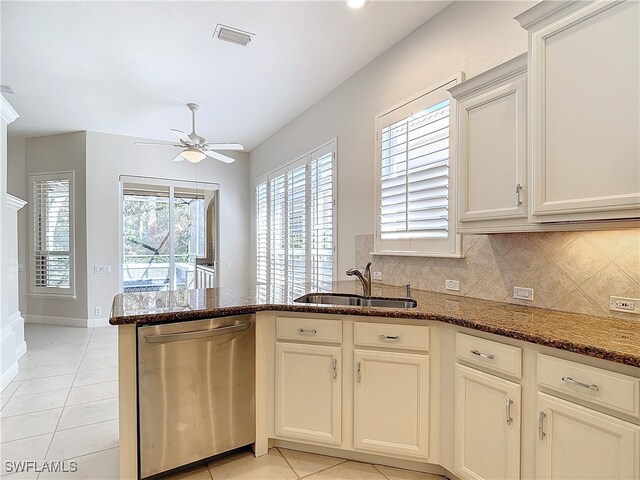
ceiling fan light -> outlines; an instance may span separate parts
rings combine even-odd
[[[181,152],[181,154],[185,159],[191,163],[198,163],[203,160],[207,156],[197,148],[188,148]]]

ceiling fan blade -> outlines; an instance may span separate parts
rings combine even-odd
[[[207,143],[204,146],[205,149],[214,150],[241,151],[244,149],[243,145],[236,143]]]
[[[175,129],[171,129],[172,132],[182,141],[188,144],[193,144],[193,142],[189,135],[182,131]]]
[[[172,160],[175,162],[183,161],[184,159],[183,155],[182,157],[182,152],[181,152]]]
[[[133,143],[137,145],[154,146],[162,146],[179,147],[183,147],[183,145],[177,144],[163,143],[145,142],[141,142],[137,141]]]
[[[231,163],[235,162],[235,159],[214,151],[202,149],[201,151],[206,155],[212,158],[216,159],[225,163]]]

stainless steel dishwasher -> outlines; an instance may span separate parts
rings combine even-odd
[[[253,316],[237,316],[150,326],[138,327],[138,389],[140,478],[145,478],[255,442],[255,320]]]

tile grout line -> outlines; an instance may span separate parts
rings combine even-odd
[[[277,452],[278,450],[279,455],[283,458],[285,462],[291,470],[296,477],[296,479],[300,480],[302,478],[292,466],[288,460],[282,452],[281,452],[279,447],[272,447],[275,448]]]
[[[372,464],[371,464],[375,470],[381,474],[386,480],[390,480],[389,479],[380,469],[378,469],[376,465]]]

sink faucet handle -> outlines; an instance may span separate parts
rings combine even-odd
[[[407,283],[404,285],[405,289],[405,297],[409,298],[412,296],[411,283]]]

